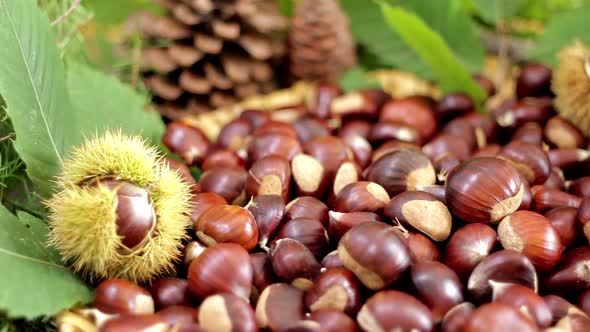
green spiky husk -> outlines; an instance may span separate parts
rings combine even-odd
[[[117,133],[107,132],[104,136],[87,140],[85,144],[73,150],[72,157],[64,161],[62,174],[58,178],[56,187],[60,191],[46,203],[49,208],[50,244],[56,247],[62,254],[64,260],[70,262],[75,270],[91,280],[110,278],[122,278],[142,283],[147,282],[158,276],[170,273],[181,254],[181,242],[187,236],[186,230],[190,223],[190,190],[188,185],[182,181],[179,174],[162,163],[155,148],[147,146],[144,141],[136,137],[130,137]],[[147,190],[153,204],[156,216],[156,224],[153,234],[138,248],[131,250],[121,250],[123,246],[115,224],[116,216],[117,194],[103,186],[89,187],[84,185],[89,181],[100,177],[112,177],[135,184]]]

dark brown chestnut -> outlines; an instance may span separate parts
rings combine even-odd
[[[277,277],[274,272],[272,265],[271,258],[268,254],[264,253],[253,253],[249,255],[253,270],[253,285],[256,295],[256,299],[265,288],[273,283],[277,282]],[[257,301],[253,301],[254,303]]]
[[[419,129],[421,138],[426,141],[430,139],[434,134],[437,128],[437,123],[433,105],[427,102],[423,99],[419,97],[408,97],[400,99],[392,100],[384,104],[379,117],[379,122],[388,121],[395,121],[403,123],[415,128]]]
[[[243,168],[245,167],[245,160],[241,157],[235,151],[228,149],[217,149],[212,151],[205,157],[201,166],[201,171],[206,171],[213,168],[220,167]]]
[[[298,140],[294,137],[285,134],[273,133],[267,133],[253,138],[248,147],[248,160],[249,164],[253,164],[255,161],[270,155],[278,155],[290,161],[297,154],[302,152],[301,146]]]
[[[285,216],[288,220],[298,218],[307,218],[312,219],[319,220],[326,229],[329,225],[329,217],[328,215],[329,209],[323,202],[316,198],[308,196],[302,196],[293,200],[286,205]]]
[[[303,144],[309,141],[318,137],[327,136],[331,135],[331,129],[325,121],[313,116],[305,115],[296,120],[293,124],[293,126],[296,132],[298,140]]]
[[[242,111],[239,116],[239,118],[247,120],[251,126],[253,130],[255,130],[259,127],[265,123],[270,120],[270,112],[260,110],[256,110],[249,109]]]
[[[590,176],[584,176],[577,179],[567,182],[567,191],[571,194],[580,197],[590,197]]]
[[[207,331],[229,332],[233,331],[256,332],[258,329],[254,311],[246,300],[232,293],[221,293],[209,296],[203,300],[199,307],[198,314],[199,325]]]
[[[560,169],[556,167],[552,167],[552,170],[548,178],[543,185],[547,187],[556,189],[564,191],[566,187],[566,183],[563,171]],[[576,195],[579,196],[581,195]]]
[[[188,289],[188,281],[184,279],[169,277],[156,279],[151,285],[150,292],[155,303],[156,309],[159,310],[171,306],[180,305],[189,306],[191,305],[191,301]]]
[[[95,293],[93,305],[102,312],[112,314],[153,314],[155,309],[153,298],[147,290],[129,281],[122,279],[107,279],[99,284],[95,291]]]
[[[561,207],[565,207],[569,206],[571,207],[578,208],[581,203],[582,199],[579,197],[572,195],[560,190],[547,187],[543,186],[534,186],[531,190],[533,194],[534,207],[536,211],[540,213],[544,213],[554,208]]]
[[[545,123],[554,113],[552,102],[552,99],[548,98],[536,98],[530,97],[518,101],[513,105],[502,111],[501,114],[497,114],[496,119],[497,122],[500,126],[512,128],[518,127],[528,122],[534,122]]]
[[[546,152],[552,166],[559,168],[565,171],[570,168],[574,167],[590,160],[590,151],[585,149],[578,149],[571,148],[567,149],[552,149]]]
[[[316,138],[307,142],[303,146],[303,152],[317,159],[323,166],[329,177],[332,177],[335,173],[340,165],[344,162],[352,159],[350,151],[341,138],[334,136],[325,136]]]
[[[539,123],[535,122],[527,122],[515,130],[512,136],[512,141],[519,141],[541,146],[543,142],[543,129]]]
[[[306,218],[297,218],[287,221],[280,229],[272,241],[275,242],[281,239],[288,238],[296,240],[305,246],[318,258],[323,257],[328,246],[328,240],[329,240],[327,231],[319,220]]]
[[[282,197],[278,195],[260,195],[253,198],[252,203],[247,206],[247,208],[254,218],[258,229],[258,244],[263,248],[265,248],[270,238],[272,238],[282,223],[283,217],[285,213],[285,204]]]
[[[203,192],[205,193],[200,193],[192,197],[191,200],[192,206],[191,204],[192,210],[191,219],[195,224],[199,217],[210,208],[214,206],[227,205],[228,203],[223,197],[217,194],[209,192]]]
[[[548,328],[552,321],[552,314],[544,299],[531,289],[527,287],[516,284],[504,284],[498,287],[494,287],[493,302],[501,303],[509,305],[522,312],[534,320],[538,327],[543,328]]]
[[[458,274],[461,279],[466,280],[477,265],[486,257],[490,254],[496,243],[496,232],[490,227],[484,224],[477,223],[473,224],[468,224],[460,228],[453,234],[448,243],[445,252],[445,263]]]
[[[586,140],[585,136],[575,124],[563,117],[558,115],[551,118],[545,125],[544,132],[545,141],[550,145],[560,149],[577,148],[586,148]]]
[[[181,122],[172,122],[167,125],[163,140],[164,145],[173,153],[181,157],[184,162],[189,165],[199,164],[207,154],[212,145],[210,141],[201,130],[198,129]]]
[[[540,330],[526,315],[509,305],[495,302],[485,304],[475,310],[467,321],[464,326],[463,331],[468,332],[502,332],[509,331],[532,332],[539,332]]]
[[[582,293],[578,299],[578,303],[577,301],[578,306],[586,315],[590,315],[590,289]]]
[[[385,205],[389,202],[390,198],[386,190],[380,185],[374,182],[366,181],[361,181],[357,182],[351,183],[341,189],[334,200],[332,207],[335,210],[339,212],[378,212],[382,210]]]
[[[271,114],[272,119],[266,122],[254,131],[253,136],[258,137],[263,136],[269,134],[278,134],[291,137],[297,139],[297,134],[292,124],[282,121],[278,121],[274,119],[275,115],[276,115],[276,111]]]
[[[464,326],[474,310],[475,310],[475,306],[469,302],[464,302],[455,306],[448,311],[443,318],[441,324],[441,332],[453,332],[462,331]]]
[[[579,210],[573,207],[559,207],[551,210],[544,214],[544,215],[549,221],[559,236],[561,244],[565,247],[570,247],[575,241],[580,233],[580,228],[576,218]]]
[[[347,136],[341,136],[344,143],[350,150],[354,157],[354,161],[363,169],[367,167],[371,161],[371,157],[373,153],[373,149],[369,142],[365,137],[358,135],[349,135]]]
[[[325,256],[324,257],[321,262],[322,268],[328,269],[331,268],[340,267],[344,267],[344,266],[338,255],[338,251],[334,250]]]
[[[546,288],[554,293],[561,294],[573,293],[577,294],[581,291],[588,289],[588,285],[590,285],[590,247],[586,246],[574,248],[565,253],[559,265],[544,279],[543,284]]]
[[[332,102],[335,98],[343,94],[343,90],[337,85],[333,83],[329,82],[320,82],[316,87],[312,89],[305,100],[307,108],[311,111],[309,112],[320,118],[324,119],[328,117],[331,112],[330,110]]]
[[[250,122],[245,119],[239,118],[232,120],[222,127],[218,135],[217,140],[217,146],[221,148],[229,149],[233,151],[238,151],[246,149],[249,142],[249,137],[253,130]]]
[[[381,221],[381,217],[379,215],[372,212],[354,212],[344,213],[333,211],[329,211],[329,218],[330,222],[328,232],[330,240],[334,243],[338,243],[341,237],[351,228],[359,224],[366,222],[374,222]]]
[[[172,305],[158,311],[157,315],[163,318],[167,322],[169,326],[178,326],[190,324],[198,324],[198,311],[194,308],[190,306],[178,305]]]
[[[245,185],[247,197],[262,195],[280,195],[286,202],[289,198],[291,179],[291,167],[288,160],[280,156],[275,155],[271,155],[263,158],[259,159],[253,163],[249,170]]]
[[[200,216],[195,225],[195,231],[197,236],[200,241],[210,247],[220,243],[234,243],[239,245],[249,251],[253,249],[258,242],[258,229],[255,219],[248,209],[233,205],[220,205],[212,207]]]
[[[464,138],[451,133],[441,133],[436,136],[428,143],[423,146],[422,151],[432,160],[434,160],[445,154],[451,154],[455,156],[460,160],[468,160],[471,154],[471,147],[466,142]]]
[[[274,332],[279,332],[286,328],[291,324],[304,319],[305,315],[304,292],[296,287],[282,283],[277,283],[269,286],[264,289],[261,294],[255,310],[256,319],[259,327],[263,329],[267,329]]]
[[[191,241],[185,246],[184,251],[184,264],[187,269],[189,267],[191,262],[204,251],[207,247],[207,246],[197,241]]]
[[[354,136],[367,137],[369,133],[370,129],[372,125],[369,121],[363,120],[352,120],[343,124],[339,132],[339,136],[344,139],[346,137],[350,136]]]
[[[323,309],[314,311],[310,314],[309,319],[319,323],[321,330],[325,332],[355,332],[359,330],[355,322],[348,316],[340,311],[328,309]]]
[[[333,201],[344,187],[352,183],[355,183],[362,180],[362,170],[359,165],[353,162],[349,161],[343,163],[339,168],[335,174],[331,190],[329,194],[329,203],[333,205]]]
[[[538,146],[533,144],[520,141],[514,141],[502,148],[498,155],[498,157],[510,162],[531,185],[540,184],[545,183],[551,172],[551,164],[545,152]]]
[[[332,309],[344,312],[352,316],[356,315],[362,304],[360,289],[360,283],[353,273],[345,268],[331,268],[324,271],[314,280],[313,285],[306,293],[305,298],[306,305],[312,312],[325,309]]]
[[[439,120],[449,120],[458,116],[475,111],[475,105],[473,101],[470,96],[464,93],[459,92],[446,95],[437,103],[436,111],[436,115]]]
[[[284,282],[291,283],[295,286],[304,290],[310,287],[314,278],[319,274],[321,266],[315,258],[313,254],[309,249],[299,242],[293,239],[285,238],[277,241],[271,252],[271,261],[275,274]]]
[[[239,204],[245,201],[245,185],[247,177],[247,174],[245,170],[238,168],[216,167],[204,172],[201,176],[199,183],[203,192],[210,192],[215,193],[223,197],[228,203],[235,204]]]
[[[330,179],[325,168],[320,161],[313,157],[304,153],[300,153],[293,158],[291,162],[291,168],[295,186],[298,196],[309,196],[321,198],[324,196],[328,188],[328,184]]]
[[[421,145],[423,142],[418,129],[402,123],[394,121],[379,121],[372,126],[367,138],[371,143],[377,145],[392,140],[396,140]]]

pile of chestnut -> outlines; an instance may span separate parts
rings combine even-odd
[[[573,123],[558,115],[553,107],[550,68],[532,62],[522,66],[513,100],[507,100],[489,114],[477,112],[472,98],[458,91],[439,100],[418,96],[396,99],[375,88],[345,94],[335,83],[319,83],[303,104],[272,111],[247,110],[224,126],[214,142],[200,131],[181,122],[169,122],[163,141],[185,163],[169,160],[194,186],[193,227],[175,276],[158,279],[143,288],[128,281],[112,279],[99,284],[93,307],[106,315],[116,315],[101,324],[101,331],[272,331],[276,332],[419,331],[467,332],[482,331],[590,331],[590,157],[585,136]],[[198,166],[203,172],[197,184],[186,166]],[[493,84],[481,77],[477,81],[493,96]]]

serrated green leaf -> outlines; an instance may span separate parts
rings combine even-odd
[[[459,91],[463,91],[467,93],[477,102],[482,102],[485,98],[485,93],[481,88],[473,79],[468,71],[462,66],[448,46],[439,34],[434,31],[416,15],[400,7],[393,7],[382,1],[380,5],[384,16],[389,25],[410,45],[420,57],[430,68],[442,90],[447,93]]]
[[[0,205],[0,265],[2,269],[0,276],[0,311],[5,312],[10,318],[22,317],[30,319],[43,315],[53,315],[62,310],[78,303],[86,303],[92,300],[92,292],[85,283],[81,280],[70,270],[60,264],[58,254],[52,249],[46,247],[47,233],[47,228],[41,220],[22,212],[16,216],[10,213],[4,206]]]
[[[558,61],[556,56],[559,50],[577,40],[578,40],[590,45],[590,29],[587,29],[588,24],[588,20],[590,16],[590,4],[587,4],[583,7],[579,8],[559,14],[550,19],[546,26],[544,31],[538,40],[536,46],[529,54],[529,58],[553,65],[557,65]]]
[[[516,16],[523,7],[527,4],[527,0],[472,0],[473,4],[477,8],[479,16],[481,16],[487,22],[496,24],[502,21],[512,17]]]
[[[346,93],[366,88],[379,88],[382,86],[378,81],[369,79],[367,77],[367,71],[360,67],[356,67],[346,71],[346,72],[341,75],[338,82],[339,84]]]
[[[67,84],[72,102],[83,134],[88,137],[101,132],[108,128],[113,129],[119,129],[128,134],[141,134],[155,145],[160,143],[165,127],[160,117],[156,112],[144,110],[148,101],[129,86],[124,84],[116,78],[95,70],[85,65],[79,64],[71,64],[68,68]]]
[[[34,181],[41,196],[48,197],[51,192],[51,179],[59,172],[61,159],[69,144],[80,139],[74,119],[70,116],[71,108],[66,90],[63,64],[59,57],[54,36],[47,17],[39,10],[34,0],[0,0],[0,60],[0,91],[6,102],[6,111],[11,119],[16,135],[14,147],[27,166],[27,174]]]

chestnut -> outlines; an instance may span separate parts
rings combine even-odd
[[[492,285],[490,281],[513,283],[522,285],[530,288],[536,292],[538,289],[538,278],[535,268],[529,259],[519,252],[512,250],[501,250],[486,257],[478,264],[472,272],[468,280],[467,287],[472,296],[481,302],[492,297]]]
[[[421,98],[416,96],[414,97],[408,97],[389,101],[383,105],[379,117],[379,122],[388,121],[398,121],[412,127],[419,129],[420,135],[423,140],[429,140],[434,134],[437,128],[437,123],[433,105]]]
[[[378,292],[369,298],[363,306],[357,316],[357,322],[364,331],[416,331],[425,332],[433,330],[434,324],[432,314],[426,306],[412,296],[398,291],[390,290]]]
[[[522,253],[527,256],[539,271],[547,271],[552,269],[559,261],[564,248],[561,243],[558,233],[552,226],[548,219],[538,213],[531,211],[517,211],[506,217],[500,222],[497,230],[499,239],[504,249],[511,249]]]
[[[496,120],[499,126],[513,128],[518,127],[528,122],[532,122],[545,123],[554,113],[552,102],[552,99],[548,98],[535,98],[531,97],[517,101],[515,104],[500,112],[500,114],[496,114]]]
[[[343,313],[339,311],[330,309],[322,309],[314,311],[309,315],[309,319],[313,321],[318,322],[322,331],[327,332],[355,332],[359,330],[355,322],[350,317]]]
[[[220,167],[216,167],[202,173],[199,183],[203,192],[210,192],[215,193],[223,197],[228,202],[232,204],[240,203],[245,200],[245,187],[247,176],[246,170],[236,168]]]
[[[565,253],[560,263],[543,281],[543,285],[549,290],[557,294],[572,293],[578,293],[587,289],[590,284],[590,247],[586,246],[574,248]]]
[[[280,195],[286,201],[288,200],[291,180],[291,167],[288,160],[280,156],[272,155],[259,159],[253,163],[249,170],[245,185],[247,197],[262,195]]]
[[[331,178],[335,173],[340,165],[344,162],[353,158],[349,154],[350,151],[341,138],[334,136],[323,136],[310,140],[303,145],[303,152],[315,158],[324,166],[327,176]]]
[[[261,294],[255,309],[256,320],[260,328],[278,332],[286,328],[291,324],[304,319],[305,315],[304,292],[296,287],[281,283],[277,283],[269,286],[264,289]]]
[[[580,197],[590,197],[590,176],[584,176],[577,179],[568,182],[567,185],[567,191],[571,194]]]
[[[470,96],[464,93],[458,92],[456,93],[452,93],[445,96],[437,103],[436,111],[436,115],[439,120],[449,120],[458,116],[475,111],[475,105],[473,101]]]
[[[564,174],[562,170],[556,167],[552,167],[552,170],[548,178],[543,185],[546,187],[552,188],[560,190],[565,190],[566,184]],[[573,194],[576,195],[575,193]]]
[[[199,324],[204,330],[209,331],[229,332],[233,331],[256,332],[258,329],[254,311],[246,300],[232,293],[221,293],[209,296],[203,300],[199,307],[198,314],[198,318]]]
[[[322,268],[329,269],[329,268],[344,267],[344,266],[338,254],[338,250],[334,250],[325,256],[324,257],[321,262]]]
[[[153,298],[147,290],[137,285],[130,281],[122,279],[107,279],[99,284],[96,288],[93,305],[102,312],[110,314],[150,314],[154,313],[155,307]]]
[[[359,224],[350,229],[341,239],[338,246],[338,254],[345,267],[352,271],[361,282],[368,288],[374,290],[379,290],[384,288],[391,284],[400,278],[402,274],[410,265],[410,254],[405,244],[394,228],[381,222],[371,222]]]
[[[392,197],[406,190],[413,190],[419,185],[430,185],[435,184],[436,180],[435,169],[427,156],[421,152],[409,150],[397,150],[383,156],[371,164],[366,170],[366,179],[382,186],[387,192]]]
[[[472,159],[476,158],[485,157],[494,157],[499,153],[502,148],[500,145],[496,144],[489,144],[487,145],[482,147],[475,151],[474,152],[471,156]]]
[[[476,224],[468,224],[458,229],[451,237],[447,245],[445,252],[445,261],[448,266],[456,272],[461,279],[466,280],[477,265],[486,257],[490,254],[496,243],[496,232],[490,227],[484,224],[474,223]]]
[[[564,317],[573,314],[583,314],[583,312],[577,307],[563,298],[554,294],[550,294],[543,297],[544,300],[552,315],[552,325],[555,324]]]
[[[484,223],[489,222],[496,223],[506,216],[517,210],[522,202],[524,188],[519,173],[506,161],[491,157],[481,157],[469,161],[453,169],[448,175],[445,187],[445,196],[450,211],[456,216],[468,222],[477,222]]]
[[[249,141],[249,136],[254,131],[249,121],[245,119],[237,118],[229,122],[222,127],[217,137],[217,141],[216,143],[218,147],[231,150],[236,152],[242,150],[246,149]]]
[[[381,121],[372,125],[371,129],[367,137],[370,143],[378,145],[391,140],[395,140],[422,145],[422,139],[418,130],[418,129],[399,122],[391,121]]]
[[[268,241],[276,232],[281,225],[285,211],[285,204],[282,197],[278,195],[261,195],[253,198],[252,203],[247,206],[248,209],[252,215],[258,228],[258,244],[264,249],[267,245]]]
[[[315,258],[313,254],[309,249],[299,242],[293,239],[285,238],[277,241],[271,252],[271,261],[274,272],[283,282],[291,283],[298,288],[307,289],[310,285],[312,280],[319,274],[321,266]]]
[[[194,224],[202,214],[210,208],[214,206],[227,205],[228,203],[223,197],[215,193],[208,192],[204,192],[196,195],[191,198],[192,207],[192,211],[191,218]]]
[[[316,87],[309,92],[305,100],[307,108],[311,111],[310,112],[318,117],[323,119],[327,118],[331,114],[330,110],[332,101],[337,97],[343,95],[343,90],[337,85],[333,83],[329,82],[320,82]]]
[[[462,286],[461,282],[455,272],[445,265],[439,262],[431,261],[421,261],[413,264],[411,268],[411,277],[412,283],[417,291],[417,297],[430,308],[434,322],[439,322],[449,310],[463,301]]]
[[[150,292],[155,303],[157,310],[172,306],[178,305],[191,306],[191,301],[188,289],[188,281],[184,279],[169,277],[156,279],[151,285]]]
[[[343,139],[349,136],[353,136],[368,137],[370,129],[372,125],[369,121],[363,120],[352,120],[343,124],[340,129],[338,135]]]
[[[334,177],[332,188],[330,194],[329,192],[330,203],[333,201],[344,187],[352,183],[355,183],[362,180],[362,171],[360,167],[355,163],[350,161],[348,162],[344,162],[338,169]]]
[[[410,252],[411,260],[413,263],[425,261],[439,261],[441,255],[439,250],[433,241],[422,235],[418,233],[414,232],[407,232],[401,232],[404,240]]]
[[[328,215],[329,209],[323,202],[316,198],[309,196],[302,196],[297,198],[296,198],[287,204],[285,210],[285,217],[288,220],[298,218],[305,218],[319,220],[326,229],[329,224],[329,217]]]
[[[515,130],[512,136],[512,141],[519,141],[524,142],[538,146],[541,146],[543,142],[543,128],[539,123],[535,122],[527,122]]]
[[[540,213],[544,213],[554,208],[559,207],[565,207],[569,206],[571,207],[578,208],[581,203],[582,199],[579,197],[572,195],[560,190],[547,187],[543,186],[536,186],[531,188],[533,195],[534,207],[536,211]]]
[[[395,140],[391,140],[381,145],[373,151],[371,158],[371,163],[376,161],[385,155],[398,150],[403,150],[422,151],[418,145],[411,143],[400,141]]]
[[[299,153],[291,160],[291,166],[294,182],[298,196],[309,196],[321,198],[324,196],[328,186],[329,177],[323,165],[315,158],[307,154]]]
[[[198,312],[196,309],[189,306],[177,305],[172,305],[158,311],[157,315],[161,317],[166,321],[169,326],[178,326],[190,324],[198,324]]]
[[[422,150],[432,161],[446,154],[451,154],[455,156],[461,161],[469,159],[471,152],[471,147],[466,142],[464,138],[451,133],[441,133],[422,147]]]
[[[240,157],[237,152],[229,149],[217,149],[207,154],[201,166],[201,170],[204,171],[217,167],[222,167],[245,168],[245,160]]]
[[[441,182],[445,182],[448,174],[452,169],[461,164],[460,159],[453,154],[448,152],[443,154],[439,156],[433,160],[433,165],[437,173],[437,179]]]
[[[541,330],[528,317],[517,309],[505,304],[494,302],[485,304],[475,310],[467,321],[464,326],[463,331],[468,332],[502,332],[509,331],[532,332],[538,332]]]
[[[539,146],[529,143],[518,141],[514,141],[503,147],[497,156],[510,162],[531,185],[545,183],[551,172],[551,164],[546,154]]]
[[[297,134],[292,124],[283,121],[279,121],[275,119],[276,114],[274,111],[271,115],[272,119],[266,122],[256,129],[253,133],[253,137],[259,137],[268,134],[278,134],[288,136],[297,139]]]
[[[498,292],[496,288],[494,289],[493,300],[494,302],[506,304],[512,306],[516,309],[526,314],[534,320],[538,327],[543,328],[549,327],[552,321],[552,314],[545,300],[534,291],[527,287],[515,284],[509,284],[500,286]]]
[[[379,215],[372,212],[354,212],[344,213],[333,211],[329,211],[329,218],[330,222],[328,232],[330,240],[337,244],[341,238],[348,230],[356,225],[366,222],[372,222],[381,221],[381,217]]]
[[[361,181],[357,182],[351,183],[342,188],[337,195],[332,206],[333,209],[339,212],[377,212],[381,211],[390,198],[386,190],[380,185],[376,183],[368,181]]]
[[[472,303],[468,302],[464,302],[455,306],[449,310],[447,312],[443,318],[441,324],[441,332],[453,332],[462,331],[465,324],[475,309],[475,307]]]
[[[551,118],[546,124],[543,132],[546,142],[550,145],[560,149],[577,148],[586,148],[586,140],[585,136],[575,124],[563,117],[558,115]]]
[[[268,254],[264,253],[253,253],[249,255],[253,270],[253,286],[257,296],[268,286],[273,283],[277,281],[277,277],[273,269],[271,258]]]
[[[218,243],[234,243],[240,245],[249,251],[253,249],[258,242],[258,229],[254,217],[248,209],[233,205],[221,205],[212,207],[200,216],[195,225],[195,232],[200,241],[210,247]]]
[[[334,98],[331,104],[330,113],[331,117],[336,118],[349,117],[353,116],[367,118],[374,118],[377,114],[379,106],[376,99],[375,101],[371,95],[362,91],[353,92]]]
[[[443,185],[419,185],[417,186],[416,186],[415,190],[422,191],[433,195],[440,201],[446,205],[445,186]],[[446,177],[449,173],[445,174],[445,180],[446,182]]]
[[[301,146],[297,138],[284,134],[271,132],[271,133],[262,134],[253,138],[248,147],[248,160],[249,164],[253,164],[255,161],[271,155],[278,155],[290,161],[297,154],[302,152]]]
[[[360,283],[353,273],[344,268],[331,268],[322,272],[314,281],[312,287],[307,290],[305,297],[306,306],[313,312],[319,310],[328,309],[332,309],[344,312],[349,315],[356,315],[362,304],[360,289]]]
[[[198,165],[203,159],[206,156],[212,145],[210,141],[202,131],[198,129],[181,122],[176,121],[168,124],[166,127],[166,131],[163,137],[163,143],[171,152],[181,157],[184,162],[188,165]]]
[[[521,66],[519,77],[517,77],[516,86],[516,94],[518,98],[545,96],[552,96],[551,87],[552,72],[551,68],[543,64],[535,62],[528,62]]]
[[[265,123],[270,120],[270,112],[258,110],[245,109],[240,113],[239,118],[244,119],[248,121],[253,130],[255,130]]]
[[[321,222],[315,219],[303,218],[296,218],[288,221],[280,228],[273,240],[275,242],[281,239],[290,238],[298,241],[308,248],[318,258],[323,256],[328,246],[328,234]]]
[[[188,274],[189,289],[192,295],[200,299],[203,299],[210,295],[222,292],[230,292],[245,299],[249,297],[253,280],[253,270],[248,253],[242,246],[232,243],[220,243],[206,249],[190,263]],[[232,276],[229,278],[220,276]]]
[[[400,222],[405,225],[410,225],[415,229],[427,235],[435,241],[445,241],[450,234],[452,225],[452,217],[447,207],[433,195],[422,191],[407,191],[399,194],[392,198],[386,205],[384,209],[384,216]]]
[[[185,246],[184,251],[184,264],[187,269],[189,267],[191,262],[203,252],[207,247],[207,246],[197,241],[191,241]]]
[[[100,328],[100,332],[109,332],[132,331],[167,331],[169,327],[166,321],[158,315],[154,314],[145,314],[141,315],[123,315],[109,320]]]
[[[583,293],[580,296],[577,303],[579,307],[585,314],[590,316],[590,289],[588,290],[587,290]]]
[[[303,144],[309,141],[318,137],[327,136],[331,135],[331,129],[326,122],[314,116],[305,115],[300,117],[293,123],[293,127],[296,132],[298,140]]]
[[[570,148],[568,149],[552,149],[546,152],[552,166],[565,170],[578,165],[589,160],[590,158],[590,151],[583,149],[578,149]]]
[[[570,247],[575,241],[580,233],[580,229],[576,219],[578,211],[575,207],[557,207],[545,213],[544,215],[549,221],[559,236],[561,244],[565,247]]]
[[[350,135],[346,136],[341,136],[344,143],[352,152],[355,162],[363,169],[367,167],[371,161],[371,157],[373,153],[373,149],[369,142],[365,137],[358,135]]]

